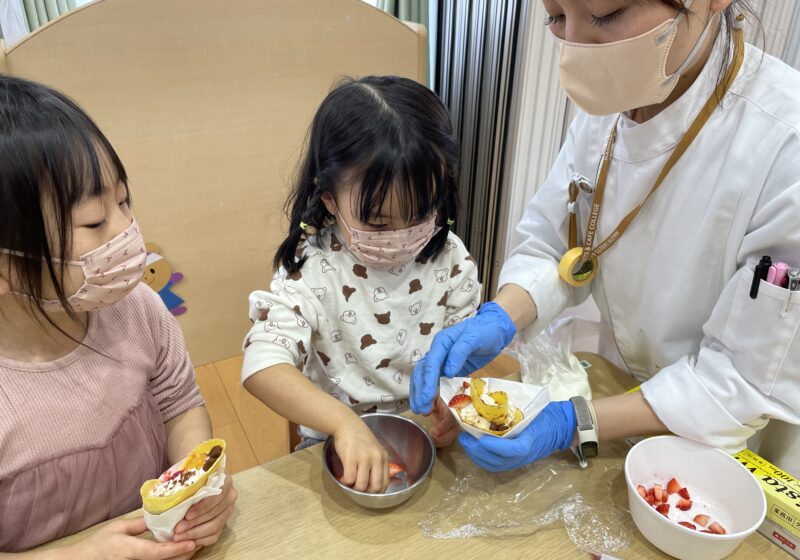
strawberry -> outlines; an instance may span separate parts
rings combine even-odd
[[[673,478],[668,482],[667,489],[668,494],[671,494],[678,493],[682,487],[678,481],[674,478]]]
[[[645,497],[645,501],[651,506],[655,506],[655,500],[652,494],[647,494]]]
[[[663,502],[662,495],[663,491],[663,487],[659,484],[655,484],[653,488],[655,500],[658,502]]]
[[[667,503],[668,501],[668,493],[665,491],[663,491],[662,494],[662,503]]]
[[[654,499],[654,492],[653,488],[649,488],[651,489],[647,489],[647,495],[653,497]]]
[[[706,527],[708,526],[710,519],[709,515],[699,514],[694,517],[693,521],[697,524]]]
[[[683,498],[689,501],[690,497],[687,487],[682,487],[678,492],[679,495]]]
[[[683,511],[687,511],[688,510],[692,507],[692,503],[691,500],[688,500],[684,498],[680,498],[676,504],[677,508]]]
[[[462,385],[464,390],[468,390],[470,387],[470,383],[465,381],[464,381]]]
[[[471,400],[469,396],[465,394],[457,394],[451,398],[448,404],[449,407],[459,409],[463,409],[471,403]]]
[[[656,506],[656,511],[657,511],[666,517],[668,517],[669,510],[670,508],[669,504],[660,504]]]
[[[726,534],[726,530],[717,522],[713,522],[708,528],[709,532],[713,534],[717,534],[722,535]]]
[[[403,467],[396,463],[390,462],[388,464],[389,468],[389,472],[390,478],[393,477],[397,476],[399,474],[404,471]]]
[[[637,491],[641,496],[645,500],[647,496],[647,492],[644,486],[640,485],[637,486]]]
[[[697,529],[695,525],[691,523],[684,521],[680,521],[679,524],[690,529],[695,530]]]

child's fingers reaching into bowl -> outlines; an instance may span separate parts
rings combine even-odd
[[[380,493],[384,492],[389,484],[388,454],[375,437],[371,431],[361,419],[354,417],[353,421],[349,421],[339,430],[334,435],[336,450],[344,469],[340,482],[361,492]]]
[[[434,400],[434,406],[431,415],[432,424],[430,434],[437,447],[447,447],[454,442],[461,430],[459,425],[451,413],[448,406],[438,397]]]

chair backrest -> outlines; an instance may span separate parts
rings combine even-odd
[[[427,37],[424,28],[407,25],[359,0],[98,0],[55,20],[0,55],[0,70],[45,83],[66,93],[85,107],[116,147],[129,173],[135,213],[148,241],[159,244],[166,260],[185,278],[173,288],[189,310],[179,317],[194,363],[202,364],[238,354],[247,328],[247,296],[252,289],[269,287],[272,255],[287,231],[282,209],[308,126],[317,106],[338,77],[393,73],[426,82]]]

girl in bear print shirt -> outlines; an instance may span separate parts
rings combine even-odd
[[[368,77],[344,81],[328,94],[312,122],[307,148],[289,204],[290,231],[274,258],[276,271],[269,291],[254,291],[250,297],[250,317],[254,324],[245,340],[242,378],[245,388],[273,409],[300,426],[301,446],[311,445],[332,434],[344,466],[342,482],[362,491],[383,492],[389,483],[387,453],[357,415],[373,411],[403,412],[408,409],[409,379],[416,363],[426,354],[435,333],[473,314],[481,302],[477,266],[459,238],[449,231],[457,212],[458,148],[447,111],[435,94],[414,81],[398,77]],[[432,436],[439,446],[450,444],[459,431],[445,404],[433,409]]]

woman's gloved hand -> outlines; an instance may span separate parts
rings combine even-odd
[[[571,447],[577,424],[574,406],[570,401],[550,402],[542,411],[517,437],[510,439],[488,436],[477,439],[465,432],[459,436],[459,440],[467,455],[480,467],[493,472],[511,470],[533,462],[545,457],[556,451]]]
[[[429,414],[438,391],[440,375],[448,377],[465,376],[483,367],[495,358],[512,340],[517,330],[512,320],[502,307],[492,301],[481,306],[476,315],[441,331],[435,336],[429,351],[417,365],[412,375],[410,390],[410,404],[413,411],[418,414]]]

